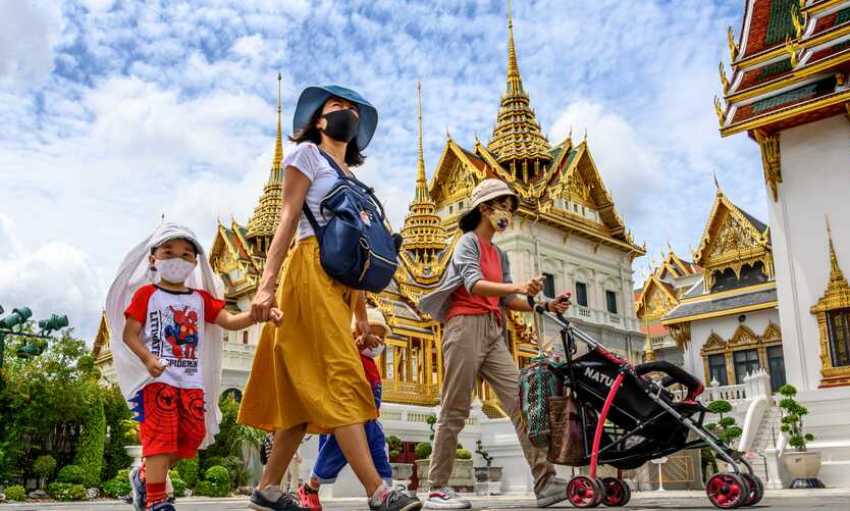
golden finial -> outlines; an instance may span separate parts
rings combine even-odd
[[[568,139],[571,140],[572,140],[573,132],[573,127],[571,124],[569,128]]]
[[[418,131],[418,147],[417,168],[416,197],[417,201],[425,201],[428,197],[427,184],[424,157],[423,136],[422,110],[421,91],[421,81],[417,81],[417,109]]]
[[[786,37],[785,50],[789,55],[792,68],[796,67],[799,62],[799,57],[798,53],[799,49],[799,44],[796,40],[792,40],[790,36]]]
[[[830,279],[831,281],[843,279],[843,273],[839,265],[832,236],[831,228],[828,217],[825,215],[827,233],[828,237],[830,262]]]
[[[730,61],[734,62],[737,57],[740,50],[738,45],[735,40],[734,36],[734,32],[732,26],[729,26],[727,30],[727,42],[730,52]]]
[[[278,82],[277,116],[277,128],[274,157],[273,162],[273,169],[280,169],[283,157],[282,140],[281,115],[282,107],[282,101],[281,86],[282,76],[279,71],[277,78]]]
[[[587,128],[585,128],[584,133],[583,139],[583,143],[587,144],[588,136],[588,132]]]
[[[716,190],[716,194],[718,195],[722,195],[722,191],[719,182],[716,172],[713,172],[713,177],[714,183]]]
[[[446,127],[446,136],[447,140],[452,140],[452,137],[450,132],[449,127]]]
[[[508,49],[508,92],[518,92],[522,91],[522,84],[518,66],[513,30],[512,17],[512,4],[511,0],[508,0],[508,30],[509,34]]]
[[[791,20],[795,30],[795,34],[798,39],[802,36],[806,23],[806,17],[801,11],[801,6],[797,5],[791,4],[790,8],[791,10]]]
[[[724,94],[728,91],[730,83],[728,78],[726,74],[724,66],[722,62],[720,62],[718,67],[720,76],[720,80],[721,82]]]
[[[714,103],[715,113],[722,128],[724,123],[725,119],[724,120],[725,115],[723,110],[722,103],[719,97],[715,96]]]
[[[674,253],[673,247],[672,246],[668,239],[666,243],[667,245],[667,247],[670,253]]]

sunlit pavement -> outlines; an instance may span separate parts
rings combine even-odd
[[[823,510],[850,511],[850,489],[842,490],[826,489],[828,490],[790,490],[768,491],[763,501],[755,509],[769,509],[778,511]],[[633,494],[632,501],[624,508],[631,510],[687,510],[691,511],[714,510],[703,492],[693,492],[671,491],[669,492],[642,492]],[[48,503],[0,504],[0,511],[10,510],[24,511],[79,510],[106,511],[131,511],[131,506],[119,502],[100,501],[77,503]],[[246,496],[223,499],[191,498],[179,499],[176,506],[177,511],[248,510]],[[470,497],[473,503],[473,509],[483,510],[509,509],[523,511],[536,509],[533,499],[526,496],[502,496],[498,497]],[[366,511],[368,508],[364,499],[333,499],[322,502],[325,510],[339,510]],[[569,504],[561,503],[549,509],[572,508]],[[598,509],[608,509],[601,505]]]

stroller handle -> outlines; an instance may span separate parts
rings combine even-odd
[[[539,313],[542,314],[561,326],[562,330],[567,331],[574,336],[594,349],[602,346],[598,341],[573,326],[568,319],[561,314],[557,314],[548,311],[544,311]]]

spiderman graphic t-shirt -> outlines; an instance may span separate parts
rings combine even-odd
[[[179,388],[203,388],[202,370],[199,353],[204,349],[204,331],[205,323],[214,323],[225,303],[202,290],[190,290],[183,292],[170,291],[152,284],[141,287],[137,290],[125,312],[125,316],[136,320],[143,324],[143,343],[152,354],[166,364],[167,368],[155,381]]]

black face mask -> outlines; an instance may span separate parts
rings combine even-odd
[[[338,141],[347,143],[354,139],[357,134],[359,126],[359,119],[354,111],[349,109],[330,112],[323,115],[327,123],[323,131],[330,137]]]

